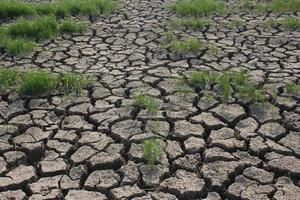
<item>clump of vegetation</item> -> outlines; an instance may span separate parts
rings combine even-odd
[[[73,94],[77,95],[81,94],[82,90],[87,87],[95,81],[94,77],[90,77],[77,74],[65,74],[57,75],[46,71],[38,70],[28,70],[24,72],[20,72],[15,69],[0,68],[0,90],[6,90],[11,89],[16,91],[23,95],[33,96],[46,95],[50,93],[56,89],[64,94]]]
[[[230,95],[231,95],[232,89],[230,83],[231,79],[231,75],[230,72],[227,71],[219,75],[217,79],[216,79],[220,90],[221,90],[223,95],[223,99],[225,100],[229,99]]]
[[[265,22],[265,26],[270,29],[270,28],[274,28],[278,23],[275,19],[270,19]]]
[[[25,2],[13,0],[12,1],[4,0],[0,0],[0,17],[5,18],[22,17],[6,27],[0,27],[0,47],[3,47],[9,54],[16,55],[24,55],[32,51],[36,45],[35,42],[41,40],[50,39],[60,33],[66,33],[83,32],[87,28],[85,23],[76,23],[69,19],[60,21],[61,17],[79,15],[95,16],[101,13],[105,13],[108,14],[116,8],[116,1],[112,0],[64,0],[51,2],[35,3]]]
[[[0,0],[0,18],[9,17],[31,16],[36,15],[54,15],[58,16],[75,15],[84,15],[95,16],[101,14],[99,13],[104,13],[108,14],[116,8],[116,2],[111,0],[84,0],[86,1],[78,0],[64,0],[52,2],[34,3],[24,2],[12,0]]]
[[[15,17],[24,16],[33,15],[35,14],[35,10],[32,4],[26,2],[11,0],[1,0],[0,3],[0,18],[11,17]]]
[[[62,74],[60,77],[60,82],[61,86],[60,86],[63,93],[67,94],[74,93],[77,95],[81,94],[83,89],[84,88],[85,88],[93,82],[94,82],[95,79],[94,78],[84,77],[82,75],[76,74]]]
[[[190,37],[185,40],[186,41],[175,40],[171,41],[167,46],[169,47],[172,52],[179,53],[195,52],[196,51],[204,47],[203,43],[199,40],[198,39],[193,37]]]
[[[223,13],[225,8],[224,4],[222,2],[215,0],[179,0],[174,3],[170,5],[170,9],[182,16],[197,17],[201,17],[206,16],[213,13]]]
[[[201,49],[208,49],[208,52],[213,54],[218,52],[218,48],[214,45],[209,43],[206,44],[204,43],[200,40],[194,37],[190,37],[185,40],[179,40],[173,33],[167,32],[165,35],[166,40],[164,44],[160,46],[162,46],[162,48],[166,48],[171,50],[172,52],[177,53],[182,53],[195,52]]]
[[[54,16],[44,16],[46,17],[42,17],[32,20],[30,20],[23,18],[20,19],[16,22],[8,27],[8,34],[13,38],[21,38],[19,37],[26,38],[35,40],[39,40],[48,39],[54,36],[58,33],[59,28],[59,24]]]
[[[7,53],[11,55],[25,55],[33,51],[36,46],[36,44],[35,42],[20,38],[15,38],[17,39],[9,39],[5,41],[4,41],[2,45],[0,44],[2,46],[6,49]]]
[[[60,24],[57,20],[55,16],[45,16],[44,17],[40,17],[33,20],[29,20],[24,18],[19,19],[14,23],[4,28],[4,27],[0,29],[0,46],[4,47],[7,52],[12,55],[24,55],[28,53],[32,52],[36,45],[35,41],[43,40],[52,38],[59,33],[64,33],[83,32],[86,28],[86,24],[78,22],[77,23],[69,19],[67,20],[63,20]]]
[[[152,168],[150,169],[154,169],[155,162],[158,160],[162,153],[162,152],[159,141],[158,139],[146,139],[143,143],[143,157],[147,160],[147,164]]]
[[[87,28],[87,25],[85,23],[79,22],[75,23],[75,22],[69,19],[67,20],[63,20],[60,26],[60,31],[64,33],[80,33],[84,32]]]
[[[158,109],[158,107],[156,103],[154,98],[149,95],[141,93],[140,93],[133,95],[133,106],[138,106],[146,109],[150,114],[154,114],[157,113]]]
[[[207,23],[206,23],[200,18],[186,18],[182,19],[176,19],[170,22],[170,26],[176,28],[182,26],[188,27],[192,27],[193,29],[200,30],[204,28]]]
[[[188,83],[194,86],[199,87],[204,87],[207,83],[211,83],[216,81],[218,74],[213,72],[210,72],[203,70],[199,71],[195,71],[190,74],[188,78]]]
[[[4,68],[0,68],[0,90],[4,90],[12,88],[17,82],[17,81],[19,78],[19,73],[18,71],[14,69]]]
[[[196,87],[204,89],[207,86],[217,85],[219,91],[222,96],[222,100],[227,101],[232,94],[235,94],[240,97],[244,97],[252,101],[259,102],[263,102],[266,100],[266,96],[261,87],[252,83],[249,79],[249,77],[246,71],[235,72],[231,71],[217,72],[211,72],[203,70],[201,71],[195,71],[190,74],[187,78],[186,82],[193,87]]]
[[[298,83],[299,84],[293,83],[289,83],[291,84],[287,84],[286,89],[289,94],[298,95],[300,95],[300,84]]]
[[[285,19],[280,23],[286,28],[291,29],[300,29],[300,19],[299,19],[295,17],[289,17]]]
[[[274,12],[296,12],[300,10],[300,0],[271,0],[270,2],[265,5],[265,9]]]
[[[46,94],[56,89],[57,85],[57,81],[58,81],[56,76],[54,76],[48,72],[44,71],[27,71],[23,76],[23,80],[21,81],[19,90],[22,95],[27,95],[34,96],[39,95]]]

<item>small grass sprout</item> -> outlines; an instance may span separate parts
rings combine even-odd
[[[218,77],[217,82],[218,86],[221,91],[223,96],[223,100],[228,100],[231,94],[232,90],[230,83],[231,79],[230,72],[227,71],[223,73]]]
[[[158,112],[158,107],[156,103],[154,98],[147,94],[139,93],[138,93],[133,96],[133,104],[134,106],[138,106],[146,109],[150,114],[154,114]]]
[[[153,139],[148,139],[144,140],[143,145],[143,157],[147,160],[147,164],[149,165],[151,169],[154,169],[155,162],[159,159],[162,153],[162,151],[159,140],[157,139],[151,138]]]
[[[298,83],[299,84],[293,83],[289,83],[291,84],[287,84],[286,87],[287,93],[295,95],[300,95],[300,84]]]

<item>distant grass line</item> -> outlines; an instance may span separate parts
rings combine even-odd
[[[116,7],[116,0],[63,0],[58,2],[54,2],[32,3],[13,0],[0,0],[0,18],[13,18],[22,16],[45,15],[53,15],[57,16],[62,17],[69,15],[85,15],[94,16],[103,13],[107,14],[113,11]]]
[[[3,47],[9,54],[14,55],[24,55],[32,52],[36,45],[36,42],[41,40],[50,39],[61,33],[66,33],[83,32],[87,28],[86,24],[80,22],[76,22],[69,19],[66,19],[59,22],[55,16],[43,16],[30,20],[23,18],[18,19],[17,21],[11,24],[6,27],[0,27],[0,47]]]

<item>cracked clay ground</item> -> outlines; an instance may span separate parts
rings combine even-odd
[[[0,200],[60,200],[102,200],[106,199],[163,200],[189,199],[224,200],[296,200],[300,198],[300,96],[286,96],[281,89],[286,82],[300,80],[300,31],[288,31],[279,27],[268,29],[260,25],[272,15],[254,15],[248,12],[234,12],[221,17],[210,17],[216,23],[199,32],[188,29],[173,30],[176,35],[181,37],[194,36],[205,41],[213,42],[221,49],[217,56],[209,55],[205,50],[194,54],[175,55],[160,47],[164,33],[169,29],[167,25],[174,16],[166,7],[171,0],[121,0],[117,11],[109,16],[100,16],[91,23],[89,31],[79,35],[66,35],[44,43],[32,54],[22,58],[10,57],[0,51],[0,65],[8,67],[15,66],[22,68],[44,68],[56,72],[75,72],[96,74],[99,81],[87,90],[79,97],[66,98],[55,94],[45,98],[27,99],[21,98],[14,94],[5,94],[0,96]],[[232,66],[247,69],[252,79],[263,84],[265,90],[278,89],[279,95],[263,105],[239,101],[234,98],[227,104],[214,100],[208,102],[196,91],[183,98],[176,94],[176,77],[198,69],[205,69],[222,71]],[[160,136],[163,153],[155,169],[151,170],[146,165],[142,152],[142,142],[153,135]],[[145,91],[154,96],[159,106],[159,113],[149,116],[146,111],[131,106],[132,96],[136,91]],[[230,29],[222,25],[240,16],[245,20],[243,26]]]

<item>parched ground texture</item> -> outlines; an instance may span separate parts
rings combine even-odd
[[[172,0],[121,0],[119,9],[110,16],[101,16],[91,23],[90,29],[82,35],[66,35],[44,43],[31,55],[22,58],[10,57],[2,53],[0,64],[7,67],[14,66],[21,68],[44,68],[56,72],[74,72],[97,74],[100,81],[77,97],[66,97],[53,95],[45,98],[27,99],[21,98],[14,94],[7,94],[0,96],[0,200],[14,199],[19,200],[63,199],[70,200],[86,199],[91,200],[118,199],[151,200],[199,199],[214,200],[224,199],[275,200],[297,200],[300,196],[300,96],[287,97],[282,95],[263,105],[256,103],[251,104],[234,100],[227,104],[214,100],[206,102],[196,91],[183,98],[176,93],[176,77],[196,69],[223,70],[235,65],[248,70],[253,79],[264,84],[264,89],[281,88],[286,82],[300,80],[300,33],[296,31],[289,31],[279,28],[268,29],[260,25],[273,15],[254,15],[248,12],[231,13],[221,17],[212,17],[215,24],[202,31],[183,29],[174,31],[179,37],[193,36],[205,41],[214,42],[220,49],[218,56],[213,56],[204,51],[194,54],[176,55],[160,48],[160,44],[168,24],[175,16],[166,7]],[[160,136],[163,153],[156,168],[152,171],[146,166],[142,151],[142,141],[155,135]],[[130,106],[132,94],[137,91],[144,91],[154,96],[159,106],[159,113],[150,116],[146,111]],[[232,29],[221,26],[241,16],[246,22],[242,26]]]

